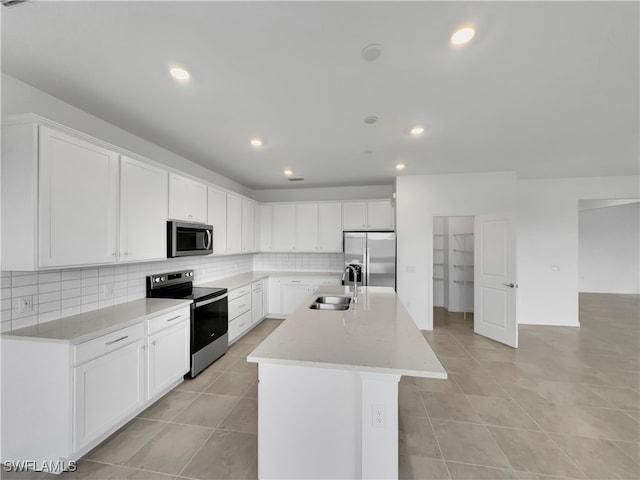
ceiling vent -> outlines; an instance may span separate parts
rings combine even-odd
[[[2,6],[7,7],[12,7],[17,6],[21,4],[25,3],[29,0],[0,0],[2,4]]]
[[[298,181],[302,181],[305,179],[302,177],[296,177],[292,178],[288,178],[289,181],[294,182]]]

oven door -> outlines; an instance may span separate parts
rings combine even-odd
[[[176,257],[198,255],[207,255],[213,253],[213,226],[189,222],[167,221],[167,255],[169,258]]]
[[[197,352],[224,335],[228,332],[228,301],[227,299],[228,293],[215,298],[192,303],[191,354]]]

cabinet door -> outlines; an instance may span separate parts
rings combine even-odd
[[[366,223],[366,202],[345,202],[343,205],[343,230],[362,230],[367,228]]]
[[[393,212],[391,200],[382,200],[380,201],[375,201],[367,202],[367,229],[373,230],[384,229],[393,229]]]
[[[261,233],[260,237],[261,241],[260,247],[260,251],[267,252],[272,251],[272,229],[273,209],[273,205],[260,205],[260,223]]]
[[[193,221],[193,217],[190,212],[189,203],[189,190],[191,181],[184,177],[171,173],[169,175],[169,218],[175,220]]]
[[[263,298],[262,281],[258,282],[254,282],[253,286],[252,295],[252,325],[257,323],[264,317],[263,310]]]
[[[309,286],[305,284],[289,283],[283,283],[281,287],[281,307],[282,313],[288,315],[301,306],[310,293]]]
[[[189,348],[189,323],[185,319],[176,325],[151,335],[148,340],[148,374],[147,378],[148,386],[148,398],[151,399],[164,391],[175,382],[180,379],[188,372],[190,367]]]
[[[229,194],[227,196],[227,253],[233,254],[236,253],[241,253],[242,249],[242,200],[240,197]]]
[[[269,280],[270,279],[266,278],[261,281],[262,283],[262,295],[263,301],[262,312],[262,316],[265,317],[269,314]]]
[[[254,202],[246,199],[242,199],[242,230],[241,234],[242,240],[242,253],[254,252],[254,224],[255,220],[254,216],[255,206]]]
[[[168,218],[167,201],[168,192],[167,185],[168,171],[122,156],[121,163],[120,204],[120,261],[140,261],[166,258],[166,222]]]
[[[189,210],[191,216],[190,221],[205,223],[207,220],[207,185],[198,182],[192,181],[189,190]]]
[[[342,227],[342,205],[339,203],[329,203],[325,204],[319,204],[318,209],[318,251],[325,252],[343,252],[342,244],[343,240]]]
[[[177,220],[181,220],[204,223],[207,219],[207,187],[203,184],[182,176],[171,173],[169,176],[169,218]]]
[[[296,211],[295,204],[280,204],[278,205],[273,205],[272,232],[272,243],[273,251],[280,252],[288,252],[295,251],[295,233]]]
[[[316,252],[318,249],[318,204],[298,204],[296,207],[296,251],[305,252]]]
[[[144,340],[140,340],[89,362],[74,369],[75,385],[75,429],[73,450],[77,451],[126,418],[144,403]]]
[[[116,259],[116,240],[118,169],[118,154],[76,138],[42,126],[40,132],[39,213],[39,262],[41,267],[113,263]]]
[[[281,302],[281,279],[277,278],[268,278],[268,308],[265,312],[265,314],[278,314],[282,313]]]
[[[223,254],[227,253],[227,194],[223,191],[209,187],[208,194],[207,223],[213,226],[213,254]]]

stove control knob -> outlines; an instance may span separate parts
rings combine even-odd
[[[157,283],[161,282],[160,281],[160,278],[158,277],[157,277],[153,280]]]

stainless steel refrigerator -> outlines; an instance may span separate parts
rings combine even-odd
[[[345,265],[352,264],[358,265],[357,269],[359,273],[357,281],[359,285],[375,286],[388,286],[396,289],[396,239],[395,232],[383,231],[371,231],[367,232],[357,231],[344,231],[343,246]],[[353,272],[349,270],[348,281],[353,282]],[[347,284],[347,276],[343,282]]]

